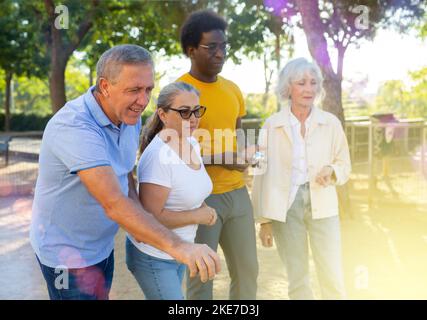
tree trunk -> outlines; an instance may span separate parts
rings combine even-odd
[[[68,58],[65,52],[62,40],[61,30],[57,29],[55,25],[55,21],[56,15],[54,11],[55,9],[55,5],[53,0],[45,0],[45,6],[49,19],[50,31],[49,40],[47,44],[51,56],[50,63],[49,86],[52,110],[54,114],[66,103],[65,85],[65,70]]]
[[[325,94],[324,98],[322,102],[323,108],[324,110],[332,113],[337,116],[344,128],[344,115],[342,105],[342,92],[341,81],[335,73],[330,74],[322,70],[324,81],[323,87],[324,87]]]
[[[321,21],[318,0],[296,0],[298,8],[301,14],[303,27],[307,40],[309,50],[311,55],[320,68],[325,81],[323,85],[325,92],[325,96],[322,103],[323,109],[332,113],[337,116],[344,129],[345,123],[344,114],[342,104],[342,79],[343,61],[345,49],[338,50],[338,55],[337,74],[333,70],[327,46],[327,41],[324,35],[324,27]],[[347,182],[346,184],[337,188],[338,196],[339,200],[340,214],[344,214],[353,217],[351,204],[349,196],[349,186]]]
[[[340,120],[344,128],[344,115],[342,105],[342,91],[341,87],[342,75],[337,75],[333,70],[327,46],[327,41],[324,35],[324,27],[321,21],[318,1],[310,0],[296,0],[298,8],[301,14],[303,27],[307,40],[308,47],[311,55],[320,68],[324,79],[324,84],[325,96],[323,102],[323,108],[328,111],[336,115]],[[340,70],[342,71],[342,62],[344,51],[342,51],[341,60]]]
[[[61,108],[65,105],[66,101],[65,84],[65,72],[67,61],[69,59],[65,59],[58,57],[59,53],[52,49],[51,69],[51,73],[49,79],[49,85],[52,108],[53,113],[55,113]]]
[[[275,33],[275,54],[276,66],[277,74],[279,77],[281,65],[281,48],[280,33]],[[278,113],[280,110],[281,105],[279,101],[280,100],[277,100],[276,109]]]
[[[262,106],[265,107],[266,107],[268,100],[269,91],[270,89],[273,72],[274,70],[268,68],[267,54],[265,52],[263,57],[264,67],[264,72],[265,88],[264,93],[262,99]]]
[[[276,68],[279,73],[281,66],[281,47],[280,34],[276,34],[275,37],[275,52]]]
[[[95,9],[100,2],[96,0],[92,0],[92,8],[88,11],[86,16],[79,25],[76,35],[74,35],[69,43],[64,44],[62,36],[62,32],[68,32],[66,31],[57,29],[55,26],[55,21],[56,15],[54,11],[55,9],[55,5],[53,0],[44,0],[45,4],[45,8],[49,18],[50,32],[49,41],[46,43],[51,54],[51,70],[49,78],[51,103],[52,103],[52,110],[55,114],[59,109],[63,107],[66,102],[65,83],[65,71],[68,60],[73,53],[78,47],[85,36],[91,28]]]
[[[12,86],[11,88],[12,83],[13,73],[10,71],[6,71],[5,82],[6,80],[5,97],[5,114],[4,131],[6,132],[10,131],[10,112],[12,93]]]

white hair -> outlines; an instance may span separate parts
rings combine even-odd
[[[292,83],[300,80],[304,77],[306,73],[310,73],[316,80],[317,85],[316,96],[317,100],[323,96],[323,91],[322,87],[323,79],[321,72],[319,68],[315,63],[311,62],[304,58],[295,58],[297,59],[290,60],[279,73],[276,90],[276,94],[280,103],[282,107],[288,105],[290,101],[290,89]]]

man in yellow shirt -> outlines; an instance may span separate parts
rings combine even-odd
[[[177,80],[191,84],[200,91],[200,104],[206,107],[207,111],[201,119],[198,132],[200,137],[204,163],[213,183],[213,192],[206,200],[207,205],[215,209],[218,215],[217,223],[213,226],[199,226],[195,241],[199,243],[205,243],[215,250],[220,244],[225,256],[231,280],[230,291],[230,299],[256,299],[258,267],[256,251],[256,241],[253,211],[244,179],[244,172],[248,165],[247,160],[240,159],[237,147],[236,130],[241,128],[241,119],[246,113],[243,97],[238,86],[232,82],[218,75],[221,71],[224,63],[227,50],[227,42],[225,32],[227,24],[222,18],[210,10],[196,11],[188,17],[181,29],[181,43],[183,51],[191,59],[191,70]],[[189,279],[187,285],[187,299],[212,299],[213,280],[203,283],[199,280]]]

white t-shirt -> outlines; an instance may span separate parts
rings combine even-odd
[[[176,152],[157,135],[156,135],[140,157],[137,169],[138,183],[151,183],[167,187],[171,189],[164,208],[173,211],[184,211],[199,208],[212,191],[212,182],[204,167],[200,153],[200,147],[197,141],[193,137],[187,138],[194,149],[202,166],[198,170],[190,168],[179,156]],[[162,259],[173,259],[170,255],[147,244],[142,242],[137,242],[132,236],[128,234],[129,238],[138,249],[147,254]],[[195,237],[198,225],[189,225],[182,227],[171,230],[182,239],[189,242],[194,242]]]

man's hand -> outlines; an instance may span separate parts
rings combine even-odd
[[[235,170],[243,172],[251,165],[256,165],[253,163],[253,157],[256,152],[266,150],[266,149],[257,145],[251,145],[246,148],[242,153],[232,152],[224,152],[224,153],[205,156],[203,157],[203,161],[206,166],[211,165],[220,165],[229,170]]]
[[[205,282],[209,280],[213,280],[216,274],[220,272],[220,260],[218,254],[205,244],[194,244],[186,242],[181,242],[176,249],[177,253],[175,256],[175,258],[188,266],[189,270],[190,277],[194,277],[199,274],[201,281]]]
[[[315,181],[319,184],[324,187],[326,187],[332,184],[333,180],[333,175],[334,171],[332,167],[330,166],[324,166],[321,170],[317,175]]]
[[[236,152],[227,152],[223,153],[223,167],[228,169],[229,170],[236,170],[240,172],[243,172],[248,168],[249,164],[244,158],[240,157],[238,153]]]
[[[266,247],[272,247],[273,243],[273,239],[272,224],[270,223],[262,223],[260,227],[259,236],[263,246]]]
[[[229,170],[236,170],[240,172],[243,172],[248,168],[249,164],[250,163],[246,163],[244,164],[235,164],[223,165],[223,167]]]
[[[256,152],[260,151],[261,149],[258,145],[251,145],[249,146],[248,146],[243,150],[243,154],[245,158],[246,162],[251,163],[252,161],[252,159]],[[265,148],[261,148],[263,149]]]

